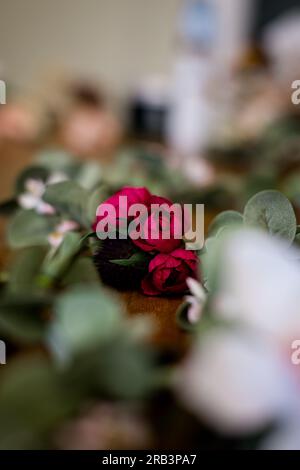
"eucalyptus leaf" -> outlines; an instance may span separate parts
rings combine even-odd
[[[70,267],[74,259],[79,253],[82,247],[81,242],[81,237],[79,233],[75,232],[69,232],[65,234],[65,235],[61,244],[53,255],[45,259],[42,268],[42,278],[45,284],[46,285],[51,283],[60,279]]]
[[[227,211],[222,212],[216,216],[210,225],[208,229],[208,236],[212,236],[218,232],[220,228],[222,228],[226,226],[235,225],[241,225],[243,222],[243,215],[240,213],[236,211],[231,210],[227,210]]]
[[[65,172],[72,165],[73,161],[72,156],[66,152],[58,149],[47,149],[43,151],[38,153],[35,158],[36,163],[41,167],[46,168],[48,171],[53,172],[57,171],[60,172]]]
[[[106,397],[111,397],[115,399],[135,399],[142,398],[154,389],[158,378],[157,370],[155,365],[153,352],[150,347],[134,340],[130,337],[129,333],[126,329],[104,341],[99,342],[97,346],[90,350],[76,356],[70,368],[69,375],[69,380],[71,384],[79,384],[86,394],[100,395]]]
[[[34,449],[45,448],[49,442],[50,434],[63,422],[71,416],[77,404],[76,399],[76,394],[65,388],[60,375],[55,368],[51,365],[46,357],[41,355],[22,356],[4,371],[0,392],[0,418],[1,422],[0,437],[0,449]]]
[[[79,169],[75,176],[75,181],[82,187],[88,190],[94,188],[97,183],[98,185],[101,180],[103,171],[99,163],[93,162],[88,162],[81,165]]]
[[[269,232],[270,234],[284,238],[292,242],[294,239],[296,232],[296,217],[292,206],[288,199],[280,192],[273,190],[259,192],[249,200],[244,211],[244,220],[246,226],[255,227],[259,227]]]
[[[300,203],[300,174],[298,173],[293,173],[293,174],[286,178],[283,184],[282,189],[285,195],[290,199],[296,204],[299,205]]]
[[[96,218],[96,214],[98,206],[108,198],[108,189],[105,185],[100,185],[100,186],[93,190],[89,196],[87,203],[87,217],[90,224],[91,226],[93,222],[94,222]]]
[[[7,291],[15,294],[24,292],[33,291],[37,288],[36,281],[41,269],[41,267],[47,251],[45,247],[41,246],[37,246],[33,247],[29,247],[19,251],[11,267],[9,274],[9,282],[7,287]]]
[[[15,187],[16,194],[18,195],[24,192],[26,192],[26,187],[25,189],[26,182],[30,179],[39,180],[45,183],[48,178],[50,174],[50,171],[46,168],[42,166],[31,166],[27,168],[18,176]]]
[[[217,278],[218,273],[219,255],[219,239],[215,236],[216,237],[211,237],[206,240],[203,251],[201,253],[200,258],[200,262],[203,282],[206,289],[210,292],[215,289]]]
[[[54,229],[59,219],[55,216],[37,214],[34,210],[19,210],[9,222],[7,232],[7,239],[9,246],[15,249],[38,245],[48,245],[48,236]]]
[[[110,296],[104,291],[96,287],[78,286],[63,294],[57,299],[55,307],[55,317],[50,328],[48,337],[50,345],[58,358],[62,359],[67,359],[71,356],[80,351],[88,350],[115,335],[120,327],[121,319],[121,314],[120,305]]]
[[[0,334],[2,338],[7,338],[17,342],[26,343],[32,343],[41,342],[43,339],[46,324],[41,313],[51,304],[51,298],[47,296],[30,293],[26,294],[22,293],[15,294],[9,293],[2,297],[0,301]]]
[[[43,196],[43,200],[56,208],[57,211],[84,226],[89,226],[86,210],[88,198],[88,192],[73,181],[66,181],[54,184],[48,186]]]
[[[93,261],[91,257],[78,257],[70,266],[62,280],[62,287],[69,286],[67,287],[77,284],[95,284],[100,282],[99,276]]]

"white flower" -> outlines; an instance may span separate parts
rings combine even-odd
[[[66,233],[70,231],[76,230],[79,228],[79,224],[74,221],[70,220],[66,220],[62,222],[55,228],[55,229],[48,237],[48,241],[52,247],[57,248],[59,247],[63,240]]]
[[[300,401],[297,388],[293,377],[276,347],[258,336],[242,329],[233,330],[219,329],[207,334],[196,344],[191,354],[185,362],[178,380],[178,390],[187,407],[206,420],[223,433],[232,433],[241,434],[259,430],[276,419],[282,418],[293,409],[300,409]]]
[[[20,206],[25,209],[35,209],[38,213],[43,214],[51,214],[55,213],[55,209],[50,205],[42,200],[42,196],[44,193],[46,185],[40,180],[28,179],[25,183],[25,192],[19,196],[18,201]]]
[[[283,241],[271,237],[263,232],[249,231],[239,231],[230,238],[225,244],[220,267],[221,279],[221,285],[214,306],[218,315],[227,320],[237,320],[268,334],[285,344],[290,343],[291,338],[300,337],[300,278],[299,251],[295,248],[291,248]]]
[[[200,319],[202,314],[203,307],[206,300],[206,294],[202,286],[199,282],[192,278],[188,278],[186,281],[188,287],[190,291],[191,295],[185,296],[185,300],[189,305],[187,312],[187,318],[189,322],[193,324],[197,323]]]
[[[281,241],[261,232],[241,230],[229,237],[224,244],[219,268],[221,275],[219,281],[220,286],[211,312],[218,317],[233,322],[232,326],[214,328],[200,338],[179,373],[177,385],[181,397],[189,408],[224,433],[248,433],[259,430],[272,423],[276,423],[277,428],[262,445],[263,448],[289,448],[300,447],[300,420],[295,420],[295,416],[300,417],[300,369],[291,362],[291,347],[293,339],[300,339],[300,266],[296,259],[298,251]]]
[[[53,184],[64,181],[68,179],[64,173],[56,172],[51,175],[45,183],[42,180],[30,178],[25,182],[25,192],[21,194],[18,198],[18,202],[21,207],[25,209],[35,209],[37,213],[42,214],[55,214],[55,208],[41,199],[45,191],[47,185]]]

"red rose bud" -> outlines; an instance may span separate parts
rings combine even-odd
[[[96,220],[93,226],[93,230],[98,232],[98,236],[104,234],[104,240],[107,233],[114,234],[109,238],[116,238],[123,239],[130,237],[135,245],[145,252],[155,252],[168,253],[179,247],[182,243],[183,233],[186,228],[187,214],[183,212],[180,204],[173,204],[167,199],[153,195],[145,188],[126,187],[121,190],[109,198],[98,207]],[[115,235],[119,231],[119,238]]]
[[[172,202],[165,198],[152,195],[150,199],[150,208],[148,211],[141,224],[141,231],[142,235],[138,238],[134,239],[131,233],[129,233],[132,239],[133,243],[145,252],[157,251],[163,253],[168,253],[179,247],[182,243],[183,231],[183,217],[181,208],[179,204],[172,204]]]
[[[180,248],[168,254],[158,254],[152,259],[149,265],[149,272],[143,280],[141,286],[144,294],[152,296],[163,294],[183,293],[187,289],[186,280],[189,277],[197,278],[198,256],[192,251],[190,251]]]
[[[117,227],[122,227],[127,226],[124,219],[128,218],[128,208],[134,204],[143,204],[148,208],[151,196],[151,194],[147,189],[143,187],[125,187],[119,191],[105,201],[99,205],[97,212],[96,219],[92,227],[94,231],[97,231],[97,226],[104,218],[111,224],[117,223]],[[116,221],[115,220],[113,216],[111,219],[108,217],[110,213],[105,213],[105,205],[110,205],[115,209]],[[103,211],[98,210],[103,207]]]

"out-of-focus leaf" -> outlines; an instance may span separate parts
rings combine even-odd
[[[111,263],[119,265],[128,267],[144,265],[144,264],[149,262],[149,257],[146,253],[142,252],[137,252],[128,258],[110,260]]]
[[[87,206],[86,211],[87,209],[87,217],[90,224],[91,226],[94,221],[95,221],[96,217],[96,212],[99,205],[107,199],[108,195],[108,190],[106,186],[102,185],[92,191],[88,199]]]
[[[9,274],[9,282],[7,288],[8,292],[13,293],[20,293],[22,292],[27,293],[36,289],[36,279],[41,269],[41,267],[47,251],[45,247],[41,246],[37,246],[35,247],[29,247],[19,251],[11,267]]]
[[[23,294],[8,294],[3,296],[0,301],[0,333],[2,338],[8,338],[21,343],[33,343],[42,341],[45,329],[45,320],[43,319],[42,312],[51,304],[51,297],[30,293],[30,291],[27,295]]]
[[[244,211],[244,221],[246,226],[255,227],[259,227],[269,232],[270,234],[284,238],[292,242],[294,239],[296,232],[296,217],[292,206],[288,199],[280,192],[273,190],[263,191],[257,194],[250,199],[247,204]]]
[[[232,225],[225,230],[220,228],[216,235],[207,239],[205,243],[204,247],[199,256],[200,260],[201,273],[200,274],[204,287],[209,291],[210,295],[216,290],[218,286],[220,261],[223,254],[222,248],[224,243],[231,234],[233,232],[238,229],[236,226]]]
[[[65,389],[58,373],[49,363],[45,357],[40,356],[26,357],[26,356],[5,367],[0,389],[0,449],[39,449],[49,445],[49,434],[55,427],[69,416],[76,404],[76,395]]]
[[[300,174],[298,173],[294,173],[288,177],[284,182],[282,189],[285,195],[295,203],[295,204],[300,205]]]
[[[61,295],[57,300],[55,307],[55,318],[50,328],[49,335],[49,343],[59,357],[63,359],[71,356],[80,351],[88,350],[106,340],[116,333],[122,323],[122,318],[120,310],[120,305],[110,296],[105,292],[95,286],[79,286]]]
[[[70,286],[76,284],[92,284],[99,283],[100,279],[97,271],[92,259],[89,257],[78,257],[74,262],[66,273],[62,281],[62,286]]]
[[[58,221],[57,216],[47,216],[38,214],[33,210],[19,210],[11,220],[10,220],[7,231],[7,241],[10,246],[15,249],[28,247],[38,245],[47,245],[48,243],[47,239],[49,234],[53,231]]]
[[[49,281],[50,285],[53,281],[59,280],[64,273],[68,270],[77,254],[81,251],[81,237],[79,233],[75,232],[66,233],[62,242],[52,257],[46,258],[43,264],[42,269],[42,276],[44,281],[45,281],[46,287]]]
[[[53,206],[62,214],[84,226],[89,226],[87,218],[86,210],[88,198],[88,192],[73,181],[66,181],[54,184],[48,186],[43,196],[43,200]]]
[[[239,212],[231,210],[227,210],[217,215],[212,222],[209,227],[208,231],[208,235],[211,236],[215,235],[218,231],[221,228],[232,225],[241,225],[243,222],[243,216]]]
[[[25,185],[28,180],[30,179],[39,180],[43,182],[47,182],[46,181],[49,176],[50,172],[47,168],[40,166],[33,166],[26,168],[19,176],[16,182],[16,194],[20,194],[26,191]]]
[[[153,351],[145,345],[133,340],[125,330],[120,333],[100,343],[92,350],[88,351],[84,354],[77,355],[70,369],[69,376],[70,383],[80,383],[84,391],[91,394],[122,399],[136,399],[144,396],[153,390],[157,379]]]
[[[245,203],[253,196],[257,193],[266,190],[277,187],[278,176],[276,171],[276,167],[271,169],[269,164],[267,167],[267,172],[254,173],[253,175],[247,176],[246,181],[242,181],[243,187],[244,188],[240,191],[243,192],[243,203]]]
[[[68,168],[73,162],[72,157],[68,153],[58,149],[49,149],[39,152],[36,156],[36,163],[40,166],[45,168],[51,172],[57,171],[61,172],[65,172]]]
[[[88,162],[81,165],[77,172],[75,176],[75,181],[83,188],[88,190],[94,188],[96,184],[99,184],[103,175],[103,172],[101,167],[98,163],[94,162]]]

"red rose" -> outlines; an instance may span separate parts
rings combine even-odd
[[[142,204],[148,207],[151,196],[150,192],[146,188],[142,187],[124,187],[102,203],[99,207],[105,204],[109,204],[113,206],[116,211],[117,221],[118,225],[124,226],[120,221],[119,217],[128,216],[128,208],[132,205],[137,203]],[[122,214],[122,199],[120,199],[120,196],[127,196],[127,209],[126,214]],[[92,228],[95,232],[97,229],[97,225],[106,215],[97,215],[94,223]],[[123,213],[126,208],[124,206]]]
[[[149,272],[142,282],[142,290],[147,295],[157,295],[169,293],[182,293],[187,289],[186,280],[189,277],[196,277],[198,258],[194,252],[180,248],[168,254],[157,254],[152,260],[149,265]]]
[[[128,216],[128,211],[133,204],[143,204],[146,210],[141,214],[137,213],[136,216],[139,217],[140,223],[135,226],[135,236],[133,230],[129,230],[129,236],[134,244],[142,250],[147,252],[156,251],[164,253],[168,253],[179,247],[182,243],[183,229],[183,218],[180,206],[175,207],[175,210],[167,210],[172,206],[172,202],[167,199],[153,195],[145,188],[125,187],[109,198],[98,207],[104,208],[104,204],[110,204],[115,208],[117,220],[116,221],[118,228],[126,228],[126,219],[129,222],[135,218]],[[97,231],[97,224],[105,218],[105,222],[113,224],[114,220],[107,219],[107,213],[103,213],[97,216],[96,220],[93,226],[93,230]],[[119,196],[126,196],[128,201],[124,201]]]
[[[142,224],[142,230],[143,236],[136,239],[132,239],[133,243],[145,252],[157,251],[163,253],[169,253],[180,246],[182,242],[183,230],[183,219],[180,208],[179,213],[167,210],[172,206],[172,202],[165,198],[152,195],[149,202],[150,206]],[[165,209],[159,210],[158,206],[161,206],[164,205]],[[158,209],[153,209],[155,204]]]

